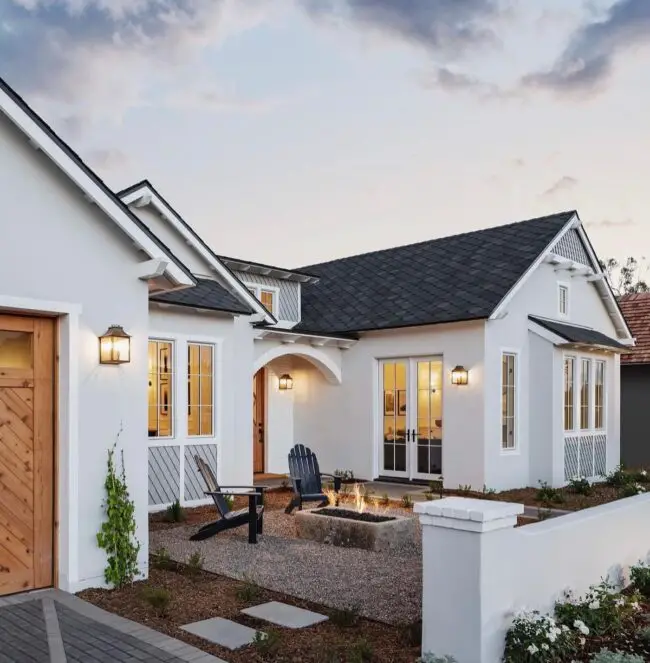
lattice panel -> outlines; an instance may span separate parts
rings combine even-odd
[[[565,480],[568,481],[574,477],[579,475],[579,437],[570,437],[565,438],[564,457],[564,469]]]
[[[607,444],[606,435],[602,434],[595,436],[595,450],[594,454],[595,462],[594,461],[595,467],[594,468],[595,476],[604,476],[606,473],[606,456]]]
[[[204,444],[202,445],[186,445],[184,452],[184,470],[185,474],[184,483],[184,500],[187,501],[206,499],[205,492],[206,488],[202,478],[198,471],[194,456],[197,455],[208,464],[217,477],[217,444]]]
[[[552,250],[553,253],[569,259],[586,266],[592,266],[591,262],[579,236],[575,230],[570,230],[556,243]]]
[[[148,472],[149,486],[148,490],[149,498],[149,505],[156,505],[169,504],[180,498],[180,448],[176,446],[149,447]]]
[[[594,440],[593,435],[580,435],[580,442],[579,475],[585,477],[590,477],[594,476],[593,469],[594,465],[593,461],[594,451]]]

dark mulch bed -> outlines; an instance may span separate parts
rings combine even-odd
[[[325,516],[332,516],[338,518],[375,523],[381,523],[395,520],[397,518],[368,512],[359,513],[351,510],[338,508],[330,508],[313,510],[312,513]]]
[[[118,590],[87,590],[79,594],[81,598],[102,608],[184,641],[231,663],[259,663],[270,661],[277,663],[354,663],[358,661],[370,661],[374,663],[413,663],[419,656],[420,624],[397,627],[358,618],[352,613],[342,613],[228,578],[201,571],[194,575],[189,575],[180,567],[173,565],[171,569],[151,568],[149,580]],[[180,630],[181,625],[219,616],[268,632],[276,631],[279,636],[277,652],[263,656],[254,645],[235,651],[212,645],[203,639]],[[279,601],[329,615],[330,620],[306,629],[283,629],[241,614],[241,609],[263,603],[269,601]],[[159,617],[142,596],[147,588],[165,588],[171,594],[171,600],[165,617]],[[372,653],[370,658],[359,658],[359,652],[363,649]]]

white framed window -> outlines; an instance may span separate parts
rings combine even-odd
[[[575,372],[575,365],[576,361],[575,357],[568,356],[564,358],[564,431],[573,431],[575,427],[574,396]]]
[[[558,310],[560,315],[565,316],[569,316],[569,285],[565,283],[558,283]]]
[[[591,398],[591,359],[582,358],[580,364],[580,430],[590,430]]]
[[[606,371],[605,362],[600,360],[594,361],[594,429],[601,430],[605,428],[605,393],[606,385],[605,381]]]
[[[209,437],[214,435],[214,348],[213,344],[193,342],[189,341],[187,345],[187,429],[189,437]]]
[[[271,314],[275,316],[278,310],[279,292],[279,288],[249,283],[245,283],[246,287],[265,307]]]
[[[148,437],[153,438],[174,438],[174,427],[174,382],[175,378],[174,363],[175,359],[174,344],[171,340],[150,339],[148,343]]]
[[[517,355],[511,352],[504,352],[502,355],[502,424],[501,447],[503,451],[511,451],[516,449],[517,441],[517,436],[516,432],[517,424],[517,372],[518,368]]]

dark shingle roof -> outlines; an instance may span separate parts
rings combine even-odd
[[[627,347],[616,340],[596,330],[551,320],[540,318],[533,316],[529,316],[529,319],[550,331],[558,335],[572,343],[595,345],[621,349]]]
[[[238,299],[232,295],[216,281],[196,277],[197,285],[193,287],[167,293],[157,294],[150,296],[151,301],[204,309],[241,314],[253,314],[252,310]]]
[[[635,341],[635,348],[630,348],[631,352],[621,356],[621,364],[650,364],[650,293],[634,293],[625,295],[619,298],[618,302]]]
[[[335,332],[353,332],[487,318],[503,298],[576,213],[570,211],[488,229],[350,257],[298,269],[320,277],[317,284],[302,287],[302,321],[297,328]]]

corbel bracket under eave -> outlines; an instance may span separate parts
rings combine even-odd
[[[161,258],[156,258],[140,263],[138,266],[137,274],[139,279],[148,281],[149,280],[160,278],[165,272],[170,262]]]

